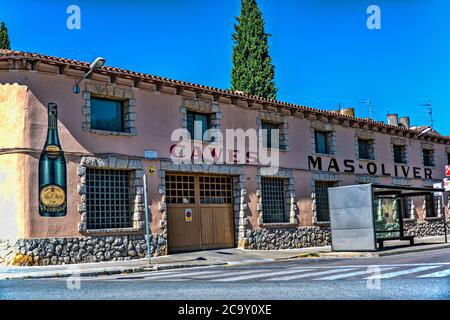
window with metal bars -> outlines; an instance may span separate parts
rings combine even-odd
[[[394,162],[396,163],[405,164],[406,162],[405,155],[405,151],[406,147],[401,145],[395,145],[393,146],[394,158]]]
[[[176,175],[166,175],[166,200],[167,204],[195,204],[195,187],[194,176]]]
[[[371,145],[372,141],[371,140],[359,139],[358,140],[358,147],[359,159],[363,159],[368,160],[372,159]]]
[[[269,122],[262,121],[261,126],[262,129],[265,130],[265,135],[263,135],[263,147],[265,148],[269,148],[269,149],[273,147],[272,144],[272,137],[274,130],[280,130],[280,124],[273,123]]]
[[[200,198],[200,204],[232,204],[232,185],[231,178],[229,177],[203,176],[199,176]]]
[[[289,218],[286,209],[286,205],[285,184],[286,180],[282,178],[274,178],[262,177],[261,181],[262,193],[263,222],[268,223],[282,223],[289,222]]]
[[[329,211],[329,207],[328,188],[335,187],[337,186],[337,182],[331,181],[315,181],[315,192],[316,212],[317,222],[329,222],[330,218]]]
[[[105,229],[128,228],[132,227],[132,219],[131,200],[129,178],[130,171],[121,170],[87,169],[86,174],[86,190],[87,228],[92,230],[99,229]]]

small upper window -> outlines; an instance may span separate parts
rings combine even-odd
[[[211,128],[210,114],[192,112],[188,110],[187,115],[187,129],[191,135],[191,139],[202,141],[204,140],[206,131]]]
[[[423,160],[424,166],[434,166],[433,155],[433,150],[427,149],[423,149]]]
[[[329,134],[328,132],[316,131],[315,132],[315,151],[316,153],[325,154],[329,154],[328,136]]]
[[[397,163],[404,164],[406,163],[406,159],[405,155],[406,147],[401,145],[395,145],[393,146],[394,156],[394,162]]]
[[[447,153],[447,164],[450,165],[450,153]]]
[[[272,144],[272,137],[275,131],[275,130],[279,130],[280,125],[275,123],[268,122],[262,121],[261,126],[263,130],[267,130],[265,131],[265,135],[263,135],[263,141],[262,141],[264,149],[265,148],[270,148],[274,147]]]
[[[91,98],[91,129],[109,131],[120,132],[124,132],[123,113],[123,102],[118,100],[114,100],[98,98]]]
[[[371,140],[362,139],[358,139],[358,149],[359,159],[369,160],[374,159],[373,148],[373,141]]]

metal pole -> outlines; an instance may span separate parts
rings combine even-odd
[[[447,222],[446,217],[447,213],[444,206],[443,220],[444,224],[444,229],[445,243],[448,243],[448,238],[447,234],[448,234],[447,226]],[[448,200],[448,194],[446,191],[443,195],[443,197],[442,201],[444,202],[444,195]],[[449,208],[450,210],[450,203],[448,203]]]
[[[147,245],[148,257],[148,265],[151,266],[151,255],[150,236],[149,224],[148,205],[147,186],[146,176],[144,173],[143,177],[144,193],[145,212],[146,224]]]

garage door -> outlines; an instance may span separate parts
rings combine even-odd
[[[169,252],[179,252],[234,247],[233,206],[233,198],[232,181],[231,177],[221,176],[171,174],[166,176],[166,199],[168,214],[168,238]]]

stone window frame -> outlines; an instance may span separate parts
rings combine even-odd
[[[405,165],[409,164],[408,149],[408,139],[391,137],[391,141],[390,145],[391,157],[392,163],[396,164]],[[395,162],[394,147],[395,146],[401,146],[402,148],[402,155],[403,161],[404,162],[400,163]]]
[[[233,184],[233,215],[235,244],[239,247],[244,247],[245,239],[245,232],[249,225],[248,212],[247,214],[248,206],[246,199],[247,191],[245,187],[246,177],[244,173],[244,168],[240,166],[236,166],[208,164],[178,164],[168,160],[162,160],[158,172],[159,181],[158,192],[162,200],[158,203],[158,207],[161,214],[160,227],[167,240],[168,226],[168,216],[166,198],[166,173],[202,174],[231,176]]]
[[[355,133],[355,143],[356,159],[363,161],[375,161],[376,159],[376,141],[375,134],[372,132],[364,130],[356,130]],[[359,140],[364,140],[369,141],[369,158],[367,159],[364,158],[360,158],[359,151]]]
[[[312,209],[312,221],[313,225],[320,226],[329,226],[331,222],[323,221],[318,221],[317,213],[316,196],[315,192],[316,186],[316,181],[320,181],[335,182],[336,186],[340,186],[342,181],[340,173],[324,172],[317,172],[313,174],[311,181],[311,197],[312,201],[311,205]]]
[[[87,82],[85,86],[82,96],[84,100],[84,105],[82,108],[82,113],[85,118],[82,126],[82,130],[97,134],[103,135],[126,136],[134,136],[138,134],[136,126],[136,101],[134,97],[133,92],[130,88],[123,87],[116,85]],[[123,107],[123,126],[124,130],[123,132],[115,131],[100,130],[91,128],[91,98],[96,98],[116,100],[122,101]]]
[[[78,207],[78,211],[81,215],[81,217],[78,229],[81,234],[92,235],[97,235],[141,233],[145,227],[145,222],[142,217],[145,211],[143,198],[144,196],[143,179],[144,172],[142,166],[141,160],[132,158],[128,158],[111,155],[97,157],[93,156],[86,157],[82,157],[79,165],[77,169],[77,174],[79,178],[79,182],[77,186],[78,192],[80,199]],[[130,170],[130,192],[131,198],[133,227],[129,228],[97,229],[87,229],[86,179],[86,168],[95,169]]]
[[[431,168],[435,168],[436,164],[436,152],[433,144],[432,143],[428,143],[422,142],[421,145],[421,165],[424,167]],[[431,166],[426,166],[424,162],[424,156],[423,152],[426,150],[431,151]]]
[[[279,169],[277,173],[270,175],[266,175],[262,173],[262,168],[258,168],[257,171],[256,180],[257,188],[256,192],[257,200],[257,211],[259,215],[258,220],[258,225],[260,228],[269,227],[298,227],[298,217],[297,219],[298,208],[296,204],[295,185],[295,181],[294,174],[292,169]],[[263,213],[262,192],[262,177],[281,178],[285,179],[285,196],[287,216],[289,217],[289,222],[279,223],[264,223]]]
[[[262,122],[266,122],[278,125],[279,127],[279,151],[283,151],[286,152],[290,150],[289,147],[288,128],[289,128],[288,124],[287,117],[276,113],[270,112],[262,112],[262,111],[257,114],[256,121],[258,132],[258,136],[262,146]],[[262,148],[269,149],[264,147]]]
[[[336,129],[334,125],[324,123],[316,121],[312,121],[310,128],[310,133],[312,150],[312,154],[316,155],[329,156],[335,156],[337,153],[337,136]],[[316,144],[315,133],[316,131],[323,132],[327,133],[327,145],[329,153],[325,154],[316,152]]]
[[[180,123],[180,127],[187,130],[187,111],[198,113],[208,114],[210,117],[210,129],[221,131],[221,124],[222,114],[219,107],[219,102],[215,101],[211,101],[197,98],[192,98],[182,97],[182,101],[180,109],[181,117]],[[196,140],[204,143],[213,142],[211,138],[207,140]],[[220,137],[215,137],[214,142],[219,143],[220,142]],[[191,137],[192,141],[197,141],[192,137]]]

